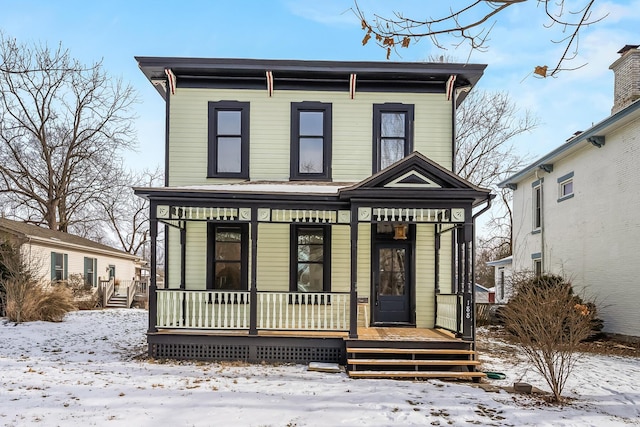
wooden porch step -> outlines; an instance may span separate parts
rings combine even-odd
[[[473,355],[477,352],[473,350],[451,349],[435,349],[413,348],[371,348],[347,347],[347,353],[363,353],[378,354],[382,353],[387,354],[405,354],[428,355],[440,355],[444,354],[461,355]]]
[[[348,373],[349,377],[354,378],[443,378],[466,379],[479,379],[484,377],[487,375],[482,372],[474,372],[436,371],[350,371]]]
[[[459,366],[463,365],[465,366],[480,365],[482,362],[475,360],[422,360],[400,359],[348,359],[347,363],[350,365],[392,365],[415,366]]]

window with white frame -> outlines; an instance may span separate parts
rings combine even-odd
[[[563,201],[572,197],[573,197],[574,193],[573,172],[569,173],[557,179],[558,185],[558,202]]]
[[[68,276],[68,255],[63,253],[51,252],[51,281],[60,281],[67,280]]]
[[[538,182],[533,188],[533,229],[536,230],[540,229],[542,224],[542,185]]]

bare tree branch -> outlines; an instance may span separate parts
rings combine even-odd
[[[509,8],[526,2],[528,0],[468,0],[455,7],[450,7],[449,11],[438,17],[427,17],[423,19],[416,19],[409,17],[398,11],[392,12],[392,17],[385,17],[375,13],[370,18],[360,7],[357,0],[354,0],[354,5],[351,9],[361,22],[362,29],[366,33],[361,43],[366,44],[373,38],[377,44],[386,50],[388,60],[392,51],[397,52],[398,47],[407,49],[412,42],[416,42],[427,37],[435,47],[446,50],[446,35],[458,40],[452,44],[456,47],[467,45],[470,53],[475,50],[484,51],[488,48],[489,37],[498,16]],[[593,18],[591,13],[595,0],[579,0],[583,2],[575,9],[568,10],[566,0],[532,0],[543,6],[543,12],[549,20],[545,27],[561,26],[563,32],[569,31],[568,35],[560,40],[552,40],[553,43],[564,44],[565,48],[555,67],[539,66],[534,67],[536,74],[542,77],[555,76],[561,71],[575,69],[581,67],[565,68],[564,63],[577,57],[579,34],[583,28],[601,21],[607,15]]]

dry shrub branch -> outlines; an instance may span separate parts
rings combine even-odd
[[[516,293],[504,309],[502,314],[506,329],[513,337],[535,369],[544,379],[550,387],[555,402],[562,402],[561,394],[579,356],[578,352],[579,344],[593,334],[594,324],[599,324],[594,302],[587,302],[573,293],[571,283],[558,276],[543,276],[534,278],[530,277],[519,277],[514,284]]]

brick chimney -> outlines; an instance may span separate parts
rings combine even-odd
[[[638,99],[640,99],[640,52],[639,45],[625,45],[618,53],[622,56],[609,67],[614,73],[614,104],[612,110],[612,115],[623,109]]]

